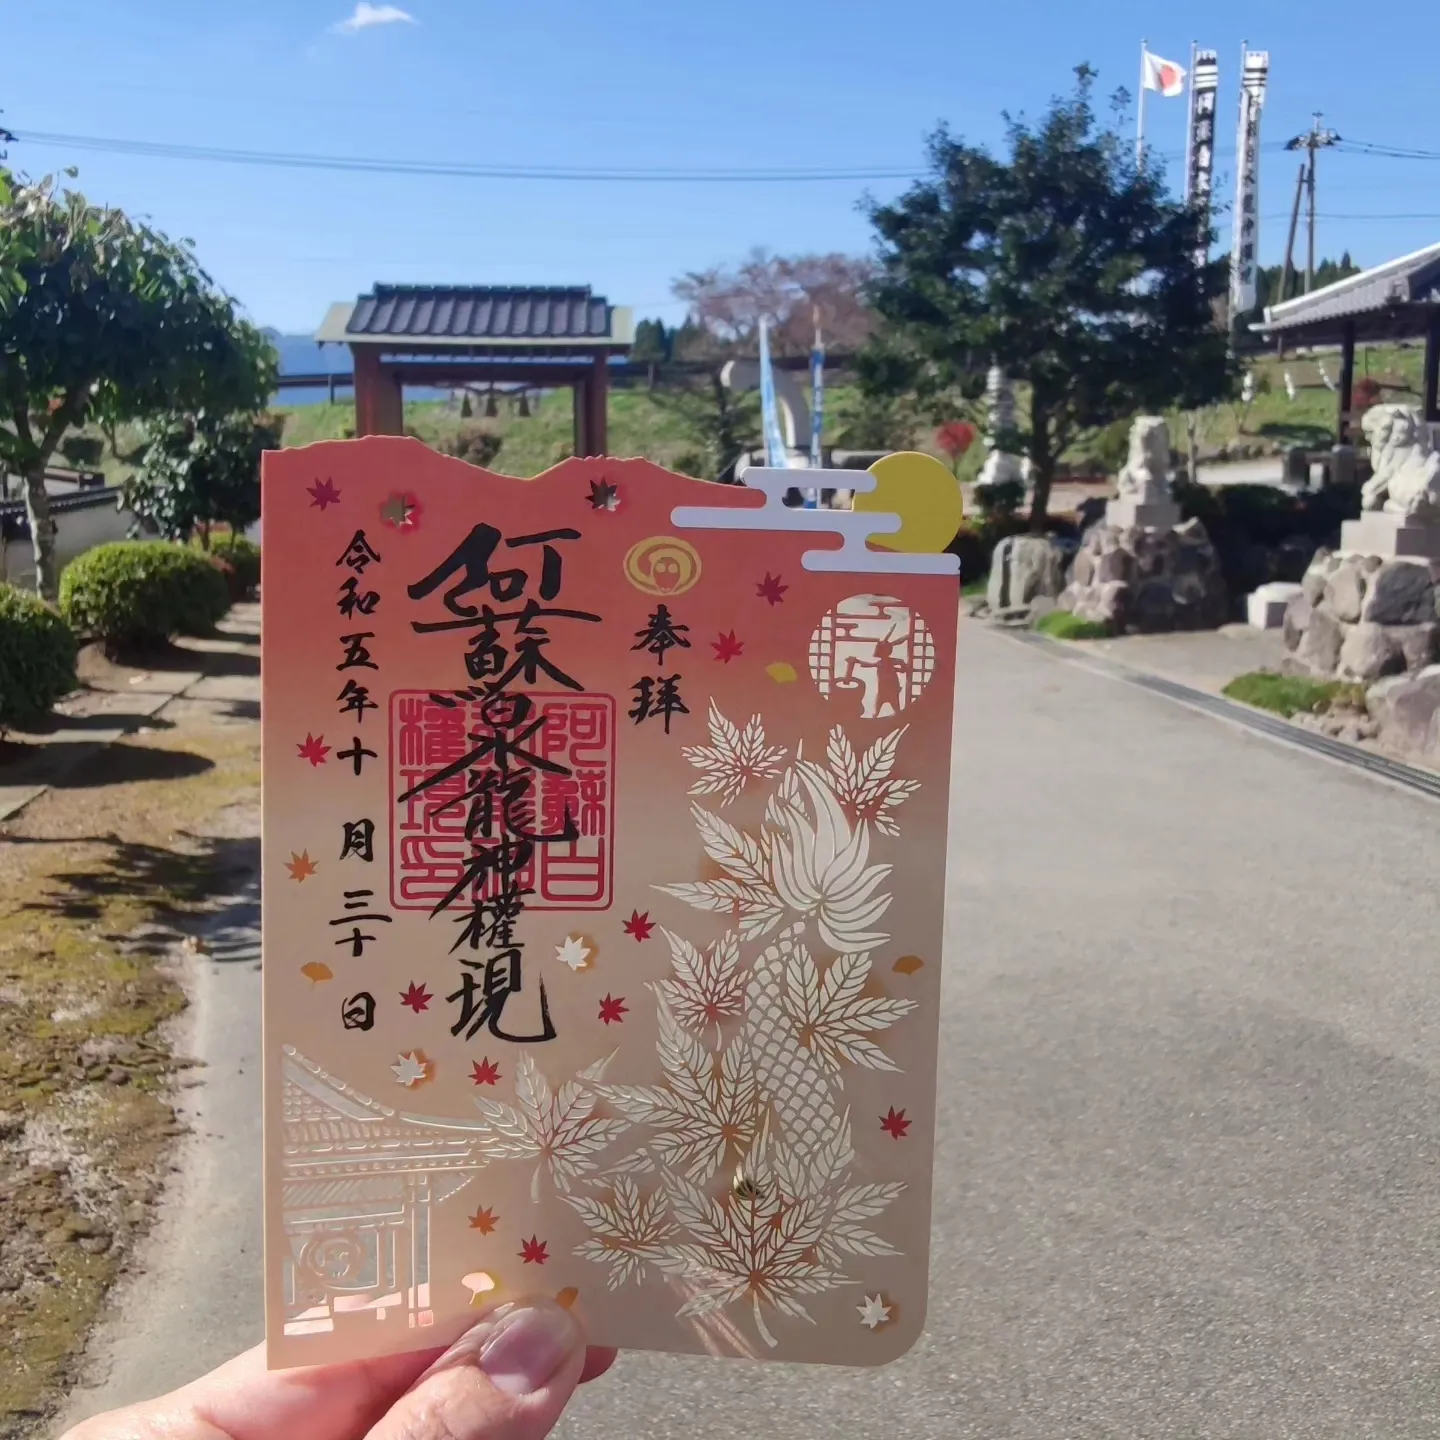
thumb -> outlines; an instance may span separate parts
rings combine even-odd
[[[586,1353],[584,1332],[571,1312],[549,1300],[532,1300],[501,1306],[484,1318],[432,1364],[369,1433],[368,1440],[539,1440],[550,1433],[579,1381]]]

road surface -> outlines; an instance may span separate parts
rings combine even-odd
[[[969,625],[962,640],[948,966],[944,1004],[932,1290],[927,1336],[907,1358],[882,1371],[854,1372],[632,1355],[578,1399],[557,1433],[567,1440],[891,1437],[993,1440],[1110,1440],[1110,1436],[1328,1440],[1432,1438],[1440,1428],[1440,1191],[1434,1162],[1440,1137],[1440,808],[1422,799]],[[166,1265],[143,1289],[159,1328],[111,1347],[113,1381],[86,1406],[167,1385],[259,1335],[253,1253],[240,1276],[192,1223],[193,1263]],[[243,1099],[227,1113],[254,1113],[254,1065],[233,1073],[254,1034],[258,990],[247,968],[233,968],[217,1078]],[[255,1191],[249,1152],[210,1168],[185,1194],[201,1207]],[[254,1130],[239,1122],[213,1144],[254,1146]]]

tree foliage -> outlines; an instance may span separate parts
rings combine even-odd
[[[910,393],[941,408],[978,395],[991,362],[1023,385],[1029,415],[1018,437],[1032,463],[1032,528],[1042,529],[1058,459],[1076,437],[1136,412],[1206,404],[1231,393],[1237,374],[1211,307],[1227,286],[1225,262],[1195,263],[1209,237],[1203,217],[1169,198],[1154,162],[1137,170],[1131,143],[1098,124],[1091,102],[1094,76],[1081,66],[1073,95],[1056,99],[1037,125],[1007,117],[1007,158],[999,159],[940,130],[929,139],[930,175],[894,202],[869,208],[881,245],[881,267],[870,294],[885,324],[861,358],[862,382],[875,393]]]
[[[240,534],[260,517],[260,462],[263,451],[280,447],[282,423],[278,417],[241,414],[213,415],[203,411],[196,416],[168,413],[150,424],[150,443],[139,468],[126,487],[126,502],[135,515],[167,540],[185,540],[198,531],[207,538],[210,527],[223,524]]]
[[[116,209],[93,205],[77,192],[59,189],[53,177],[31,182],[0,170],[0,462],[25,477],[40,589],[52,597],[56,590],[53,528],[42,476],[65,434],[91,421],[112,433],[117,423],[162,412],[209,413],[253,412],[265,404],[276,380],[276,361],[269,344],[200,268],[188,243],[173,241]]]
[[[874,317],[865,298],[865,287],[874,272],[870,261],[841,254],[777,256],[758,248],[738,265],[688,273],[672,284],[673,294],[689,306],[691,321],[703,329],[717,354],[755,353],[761,318],[771,320],[771,349],[778,356],[805,355],[812,346],[817,312],[827,347],[848,353],[863,344],[873,329]]]

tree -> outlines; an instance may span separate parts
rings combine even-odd
[[[760,404],[757,392],[734,392],[724,385],[717,367],[702,379],[703,388],[656,392],[657,403],[678,415],[701,448],[676,460],[676,468],[701,478],[727,482],[732,479],[735,466],[742,456],[760,445]]]
[[[860,359],[862,384],[882,392],[912,391],[920,398],[977,394],[991,362],[1023,385],[1029,415],[1019,437],[1032,463],[1031,529],[1042,531],[1058,460],[1077,436],[1137,411],[1203,405],[1231,393],[1237,373],[1211,309],[1227,284],[1225,262],[1195,263],[1209,236],[1202,216],[1169,198],[1154,160],[1137,170],[1131,142],[1098,125],[1091,103],[1094,73],[1082,65],[1073,95],[1056,99],[1037,126],[1006,117],[1009,156],[1003,161],[940,130],[929,139],[930,177],[915,184],[898,201],[868,209],[881,243],[881,273],[869,293],[886,326]]]
[[[258,411],[274,388],[277,361],[268,343],[200,268],[188,243],[174,242],[117,210],[93,205],[77,192],[57,190],[53,176],[31,183],[0,168],[0,443],[0,463],[24,477],[40,593],[53,599],[58,586],[53,523],[44,482],[45,470],[66,434],[90,422],[113,434],[116,423],[166,412],[221,414]]]
[[[719,354],[755,353],[760,319],[771,320],[771,347],[776,356],[807,355],[812,345],[817,311],[828,348],[845,353],[864,344],[875,324],[864,293],[874,269],[870,261],[836,253],[782,257],[756,248],[740,265],[688,273],[672,285],[673,294],[689,306],[691,319],[708,333]]]
[[[142,522],[148,522],[164,539],[185,540],[198,530],[207,549],[211,527],[222,524],[241,534],[260,517],[260,461],[263,450],[279,448],[282,424],[278,417],[234,414],[222,416],[201,415],[167,414],[149,425],[150,441],[138,471],[126,484],[126,504]]]

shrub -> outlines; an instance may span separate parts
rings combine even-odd
[[[34,595],[0,583],[0,734],[10,727],[29,728],[41,723],[55,701],[76,687],[76,646],[73,632],[57,612]]]
[[[227,563],[230,573],[227,579],[231,585],[231,599],[236,602],[250,597],[259,586],[261,565],[259,546],[243,535],[230,532],[211,534],[208,554]]]
[[[1084,620],[1067,611],[1054,610],[1036,620],[1035,629],[1053,638],[1065,640],[1082,640],[1106,638],[1110,635],[1110,628],[1102,622]]]
[[[206,557],[190,547],[166,541],[122,541],[99,546],[74,561],[61,576],[60,610],[75,630],[96,636],[110,652],[159,646],[176,634],[208,634],[230,606],[226,579]]]
[[[487,431],[477,424],[461,424],[455,437],[442,446],[443,452],[483,468],[492,464],[501,451],[503,444],[502,438]]]

